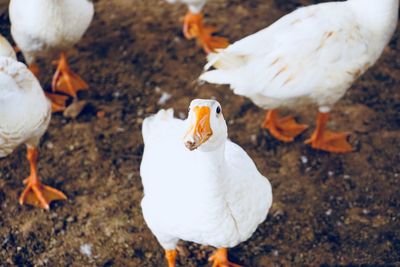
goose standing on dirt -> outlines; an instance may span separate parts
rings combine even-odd
[[[57,54],[60,55],[57,68],[52,80],[52,91],[62,92],[75,98],[77,97],[77,91],[87,89],[88,85],[76,74],[71,70],[67,62],[66,51],[71,48],[80,40],[92,21],[94,13],[94,7],[92,1],[86,0],[11,0],[9,7],[11,26],[11,32],[14,39],[24,56],[27,63],[32,71],[37,75],[38,71],[35,61],[37,57],[52,57]]]
[[[196,38],[198,42],[203,48],[206,53],[209,53],[219,48],[223,48],[228,47],[229,43],[227,39],[222,37],[212,36],[217,30],[213,27],[205,26],[203,21],[204,17],[203,18],[202,10],[207,0],[166,0],[167,2],[172,3],[180,2],[186,4],[189,10],[186,15],[184,19],[183,32],[186,39],[192,39]]]
[[[316,128],[310,139],[305,142],[316,149],[341,153],[353,151],[352,147],[347,141],[347,133],[336,133],[328,131],[326,127],[330,110],[352,85],[355,80],[377,61],[395,30],[398,17],[399,0],[349,0],[345,2],[329,2],[301,8],[283,17],[267,28],[236,42],[218,53],[209,55],[207,69],[213,66],[217,70],[212,70],[201,75],[200,79],[211,83],[222,84],[229,84],[236,94],[248,97],[257,105],[268,110],[264,125],[277,139],[288,142],[305,130],[307,126],[296,123],[293,117],[280,118],[276,109],[280,107],[294,108],[305,103],[313,103],[318,105],[319,109]]]
[[[176,250],[177,243],[180,239],[218,248],[215,254],[210,258],[215,267],[232,266],[239,266],[228,262],[227,253],[227,248],[233,247],[246,240],[253,234],[259,224],[264,221],[272,202],[272,195],[271,186],[267,178],[260,174],[253,161],[241,147],[227,139],[227,126],[223,116],[220,104],[213,100],[202,100],[198,99],[192,101],[187,120],[174,119],[172,110],[161,110],[155,115],[144,120],[142,132],[145,146],[140,170],[144,189],[144,197],[142,201],[142,208],[145,220],[152,231],[166,252],[169,267],[175,266]]]
[[[9,57],[0,57],[0,158],[5,157],[11,153],[17,147],[22,144],[26,144],[27,148],[27,155],[30,165],[30,174],[28,178],[24,180],[26,187],[19,199],[20,204],[30,204],[41,208],[48,209],[51,201],[56,200],[65,200],[66,196],[61,192],[48,186],[42,184],[39,178],[37,169],[38,151],[38,146],[40,139],[45,132],[49,124],[51,116],[51,106],[35,76],[31,73],[25,65]],[[1,46],[0,51],[3,51],[3,46]]]

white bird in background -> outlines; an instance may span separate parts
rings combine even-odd
[[[142,201],[142,208],[145,220],[152,231],[166,252],[169,267],[175,266],[176,250],[177,243],[180,239],[218,248],[216,252],[210,259],[214,267],[239,266],[229,262],[227,256],[227,248],[233,247],[250,238],[260,223],[264,222],[272,202],[272,190],[268,179],[259,173],[253,161],[241,147],[227,139],[227,126],[223,116],[220,104],[213,100],[202,100],[198,99],[191,102],[187,120],[174,119],[172,110],[161,110],[155,115],[144,120],[142,131],[145,146],[140,170],[144,189],[144,197]]]
[[[49,209],[50,202],[54,200],[64,200],[68,198],[61,192],[48,186],[42,184],[38,175],[37,167],[38,153],[38,146],[40,139],[45,132],[49,124],[51,117],[51,106],[35,76],[31,73],[25,65],[15,60],[11,57],[0,57],[0,158],[5,157],[11,153],[17,147],[22,144],[26,144],[27,148],[27,155],[30,165],[30,174],[28,178],[24,180],[26,187],[19,199],[20,204],[30,204],[42,208]],[[1,53],[8,48],[1,43],[0,48]]]
[[[257,105],[268,110],[264,125],[277,139],[288,142],[305,130],[308,126],[295,123],[293,117],[279,118],[276,108],[283,107],[291,108],[308,103],[313,103],[319,106],[316,130],[306,142],[314,148],[334,152],[343,153],[352,151],[352,146],[346,141],[348,133],[335,133],[327,130],[326,126],[331,108],[345,93],[356,79],[377,61],[395,30],[398,17],[399,0],[349,0],[345,2],[330,2],[301,8],[283,17],[267,28],[236,42],[218,53],[209,55],[207,69],[213,66],[217,69],[202,74],[200,79],[211,83],[229,84],[236,94],[248,97]]]
[[[89,26],[92,20],[94,13],[94,7],[92,2],[88,0],[11,0],[9,7],[11,26],[11,32],[14,39],[24,56],[27,63],[32,71],[37,75],[38,73],[38,68],[35,62],[38,57],[44,57],[51,58],[56,54],[60,54],[57,68],[52,80],[52,91],[62,92],[75,98],[77,97],[77,91],[87,89],[88,85],[76,74],[71,70],[67,62],[66,51],[78,43]],[[57,103],[61,103],[65,102],[65,97],[61,96],[57,99],[57,95],[53,95],[52,100]]]
[[[198,42],[203,48],[206,53],[209,53],[219,48],[223,48],[228,47],[229,43],[227,39],[222,37],[212,36],[217,30],[213,27],[205,26],[203,21],[204,17],[203,18],[202,10],[207,0],[167,0],[167,2],[172,3],[180,2],[187,5],[189,10],[186,15],[184,19],[183,32],[185,37],[190,40],[196,38]]]
[[[9,43],[5,37],[0,34],[0,57],[9,57],[15,60],[17,60],[15,51],[14,50],[10,43]]]

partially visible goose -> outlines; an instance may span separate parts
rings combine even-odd
[[[229,43],[227,39],[222,37],[212,36],[217,30],[213,27],[205,26],[203,21],[203,17],[202,10],[207,1],[208,0],[166,0],[171,3],[179,2],[183,3],[187,5],[189,10],[186,15],[184,19],[183,31],[184,35],[187,39],[192,39],[196,38],[198,42],[203,48],[206,53],[209,53],[219,48],[223,48],[228,47]]]
[[[42,89],[34,75],[30,72],[24,64],[18,62],[10,57],[0,57],[0,158],[5,157],[11,153],[17,147],[22,144],[27,145],[27,155],[30,165],[30,174],[28,178],[24,180],[26,187],[19,200],[20,204],[30,204],[41,208],[48,209],[51,201],[56,200],[65,200],[66,196],[61,192],[48,186],[41,184],[37,169],[38,151],[38,147],[40,139],[45,132],[49,124],[51,116],[51,107],[50,103],[45,96]],[[0,45],[0,51],[4,51],[4,46]]]
[[[215,267],[238,266],[229,262],[227,256],[227,249],[235,246],[251,237],[258,225],[264,221],[272,202],[272,195],[271,186],[267,178],[258,171],[253,161],[241,147],[227,139],[227,126],[223,116],[220,104],[213,100],[202,100],[198,99],[192,101],[187,120],[174,119],[172,110],[161,110],[155,115],[144,120],[142,132],[145,146],[140,171],[144,188],[144,197],[142,201],[142,208],[145,220],[152,231],[166,252],[169,267],[175,266],[176,250],[177,243],[180,239],[218,248],[216,252],[210,259]]]
[[[333,106],[351,86],[355,80],[377,61],[395,30],[398,17],[399,0],[349,0],[345,2],[329,2],[301,8],[283,17],[267,28],[236,42],[217,54],[211,54],[206,69],[213,67],[217,68],[201,75],[200,79],[211,83],[229,84],[236,94],[248,97],[257,105],[265,109],[269,109],[264,124],[277,139],[287,142],[292,140],[308,127],[297,123],[292,117],[280,118],[276,109],[282,107],[293,109],[306,103],[315,103],[319,108],[316,130],[306,142],[314,148],[334,152],[343,153],[352,151],[352,146],[346,141],[348,133],[334,133],[326,129],[329,113]]]
[[[52,90],[62,92],[75,98],[77,97],[77,91],[87,89],[88,85],[76,74],[70,68],[67,61],[66,51],[72,48],[82,37],[91,23],[94,13],[94,7],[92,1],[86,0],[11,0],[9,8],[12,35],[15,41],[22,52],[27,62],[32,70],[38,69],[35,62],[38,57],[43,57],[52,58],[54,55],[59,54],[58,66],[52,80]]]

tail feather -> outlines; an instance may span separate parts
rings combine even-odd
[[[166,110],[164,109],[159,110],[158,113],[146,118],[143,122],[142,129],[142,135],[145,142],[146,142],[146,140],[153,130],[155,128],[162,122],[166,122],[174,118],[174,110],[171,108]]]
[[[234,78],[231,72],[223,70],[213,70],[203,73],[199,78],[199,80],[209,82],[207,83],[222,84],[231,84]]]
[[[226,50],[219,50],[218,53],[213,53],[209,54],[207,58],[208,62],[204,69],[206,70],[199,78],[199,80],[204,81],[211,83],[218,84],[230,84],[233,89],[236,84],[240,84],[239,76],[238,75],[243,66],[247,64],[248,57],[244,55],[240,55],[230,52]],[[208,70],[214,66],[215,70]]]
[[[208,62],[206,66],[205,65],[205,70],[207,70],[213,67],[217,69],[226,70],[235,69],[240,67],[246,64],[247,58],[247,57],[243,55],[239,55],[227,52],[226,50],[220,50],[220,52],[218,53],[210,53],[207,57]]]

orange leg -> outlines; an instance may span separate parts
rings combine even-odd
[[[48,186],[42,184],[37,174],[37,170],[38,150],[35,148],[28,148],[27,157],[30,163],[30,176],[24,180],[24,184],[26,184],[26,187],[20,197],[18,202],[22,205],[27,204],[31,205],[48,210],[50,202],[54,200],[66,200],[67,198],[62,192]]]
[[[324,150],[329,152],[340,153],[348,153],[353,151],[352,146],[348,143],[347,138],[349,134],[344,132],[336,133],[326,130],[326,126],[328,119],[328,113],[323,113],[319,112],[317,119],[317,125],[315,130],[312,135],[309,139],[305,141],[306,144],[310,144],[315,149]]]
[[[28,68],[34,75],[37,79],[38,78],[40,73],[40,69],[38,65],[35,63],[33,63],[29,65]]]
[[[176,261],[177,251],[175,250],[166,250],[165,252],[165,256],[167,260],[168,264],[168,267],[175,267],[176,265]]]
[[[59,112],[65,110],[66,106],[66,102],[68,98],[67,96],[56,94],[49,93],[45,92],[46,96],[51,100],[52,104],[52,111],[55,112]],[[32,63],[32,64],[28,66],[29,70],[38,78],[39,78],[40,69],[38,65],[36,63]]]
[[[196,38],[198,42],[203,48],[206,53],[210,53],[218,49],[226,48],[229,44],[229,42],[226,38],[213,36],[216,31],[216,29],[212,27],[205,26],[203,20],[203,16],[201,13],[197,14],[189,11],[186,15],[184,19],[184,23],[183,30],[184,35],[187,39],[191,39]]]
[[[269,110],[266,115],[264,122],[263,127],[269,130],[272,135],[279,140],[285,142],[290,142],[294,140],[294,138],[300,134],[308,128],[308,125],[302,124],[298,124],[292,116],[288,116],[283,118],[279,118],[278,110]]]
[[[67,62],[66,54],[64,52],[60,54],[60,58],[57,63],[58,65],[55,73],[52,80],[52,88],[53,92],[57,91],[62,92],[75,98],[77,97],[77,92],[80,90],[85,90],[89,87],[86,82],[71,70]]]
[[[209,259],[210,262],[214,262],[213,263],[212,267],[240,267],[242,266],[229,262],[228,257],[228,250],[225,248],[218,248],[214,253]]]

